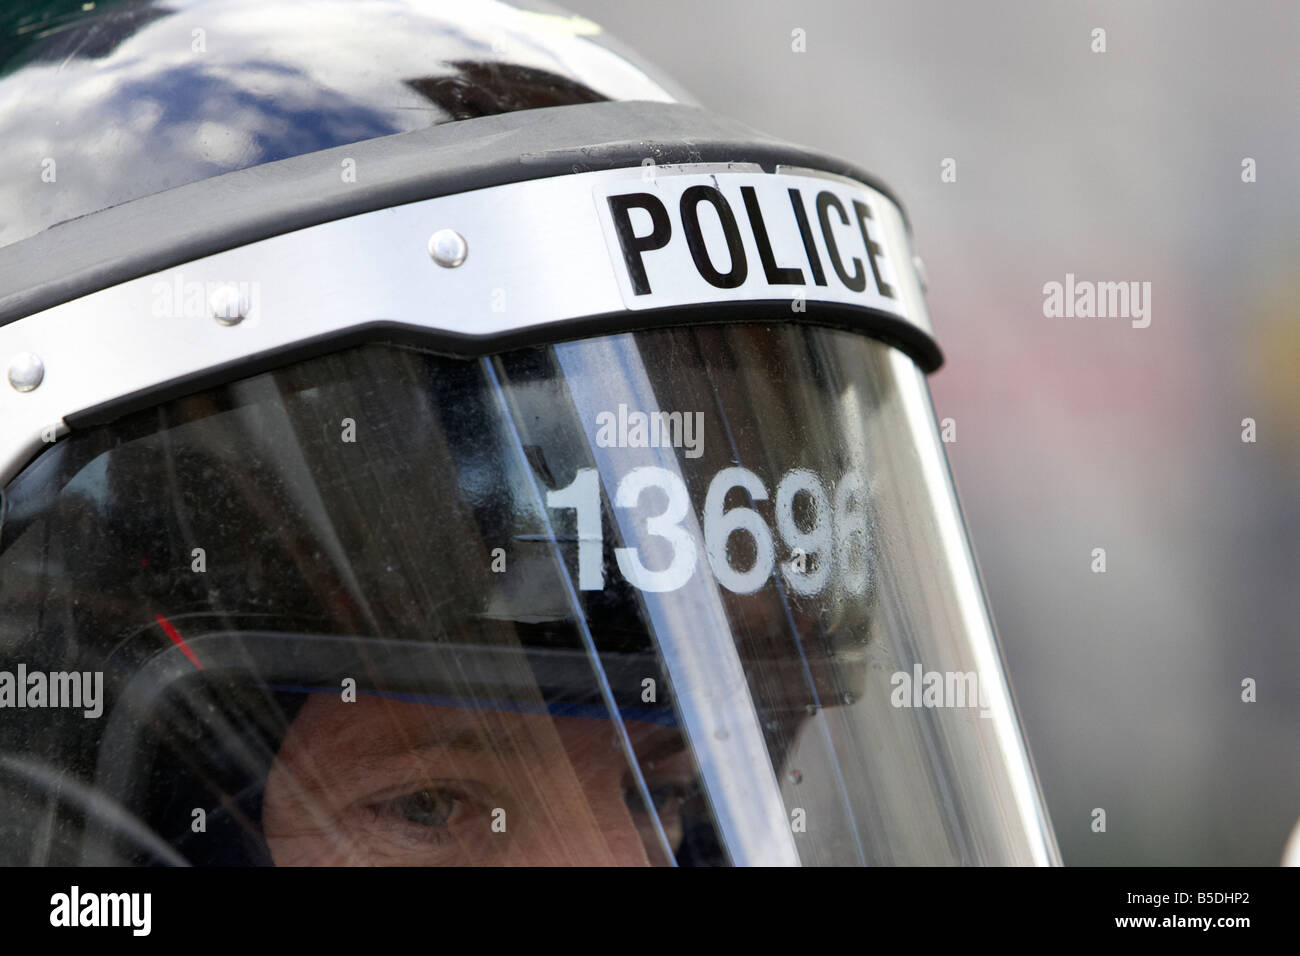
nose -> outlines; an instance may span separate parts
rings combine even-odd
[[[620,866],[649,866],[650,862],[641,831],[633,817],[621,788],[609,788],[592,797],[593,803],[592,809],[609,859],[605,865]]]

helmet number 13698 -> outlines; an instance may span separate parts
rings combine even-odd
[[[637,509],[655,488],[666,503],[660,512],[645,517],[642,531],[634,537],[662,539],[657,567],[648,567],[637,545],[613,549],[619,572],[633,587],[652,592],[674,591],[690,581],[699,566],[701,527],[705,560],[716,581],[731,592],[749,595],[765,585],[778,565],[786,586],[798,595],[817,595],[834,579],[848,594],[861,594],[867,587],[870,564],[870,533],[866,483],[857,472],[848,472],[829,489],[817,473],[800,467],[786,472],[777,485],[774,506],[776,533],[754,507],[724,507],[731,489],[742,488],[753,503],[769,501],[769,492],[757,474],[741,466],[721,469],[708,485],[701,521],[696,522],[684,481],[678,473],[662,467],[644,466],[631,469],[618,481],[613,500],[615,509]],[[579,589],[600,591],[605,585],[599,472],[594,468],[580,468],[568,486],[546,492],[547,507],[575,511],[578,543]],[[730,547],[738,534],[749,538],[752,557],[746,568],[737,567]]]

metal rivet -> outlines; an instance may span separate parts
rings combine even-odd
[[[467,243],[463,236],[456,231],[448,228],[439,230],[432,235],[428,242],[428,251],[433,260],[439,265],[446,268],[454,268],[459,266],[465,261],[467,254]]]
[[[923,293],[928,291],[928,281],[925,267],[923,262],[919,255],[913,255],[912,262],[920,282]]]
[[[212,294],[210,300],[210,306],[213,318],[222,325],[231,326],[239,324],[247,317],[249,309],[248,301],[235,284],[228,284],[218,287]]]
[[[39,356],[31,353],[21,353],[12,359],[8,371],[8,378],[12,387],[19,392],[28,392],[34,390],[42,383],[44,372],[44,365]]]

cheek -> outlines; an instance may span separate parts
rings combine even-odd
[[[267,844],[273,863],[278,867],[321,867],[342,865],[344,861],[326,842],[311,836],[292,836],[286,837],[267,838]]]

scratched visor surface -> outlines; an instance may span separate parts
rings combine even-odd
[[[972,587],[968,553],[943,536],[954,507],[948,482],[924,464],[937,445],[923,379],[909,359],[868,337],[823,328],[753,324],[700,326],[599,337],[470,360],[381,343],[323,355],[86,430],[52,445],[5,489],[0,537],[0,861],[10,864],[736,864],[1029,863],[1042,857],[1041,833],[1024,793],[1015,719],[995,655],[958,596]],[[77,708],[34,691],[32,674],[75,674],[86,697]]]

